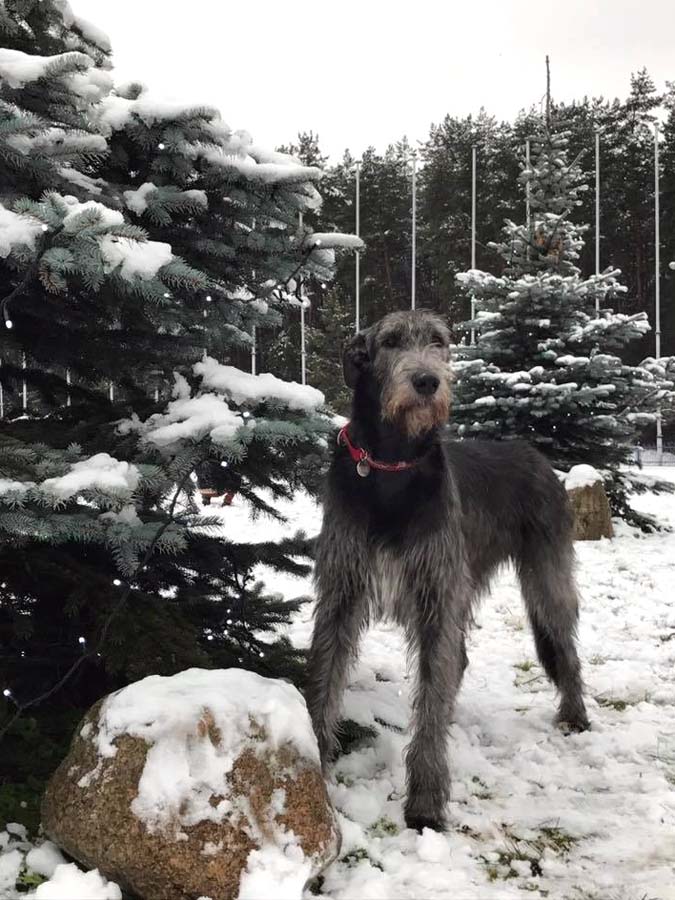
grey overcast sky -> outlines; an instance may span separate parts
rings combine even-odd
[[[461,115],[477,112],[482,106],[499,117],[510,118],[520,109],[540,100],[545,86],[544,54],[551,55],[553,95],[562,101],[587,95],[625,96],[631,73],[646,65],[660,89],[666,80],[675,80],[675,0],[563,0],[533,4],[532,0],[408,0],[339,0],[335,2],[301,0],[70,0],[75,12],[104,29],[112,39],[117,80],[139,79],[162,96],[217,106],[231,128],[249,130],[257,142],[271,147],[292,140],[300,129],[318,132],[323,150],[335,158],[347,147],[357,154],[371,144],[380,149],[405,134],[413,141],[425,139],[431,123],[440,121],[446,113]]]

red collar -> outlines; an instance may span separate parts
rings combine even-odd
[[[350,422],[340,429],[337,438],[337,443],[345,445],[351,458],[356,465],[357,472],[360,476],[365,477],[369,474],[371,469],[374,469],[387,472],[398,472],[408,470],[416,467],[419,463],[420,459],[409,461],[402,461],[390,463],[379,461],[372,458],[367,450],[353,445],[350,440],[348,430]]]

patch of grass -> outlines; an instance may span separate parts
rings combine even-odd
[[[599,706],[606,708],[612,708],[620,712],[625,711],[629,704],[627,701],[621,699],[617,699],[597,696],[595,699]]]
[[[401,829],[390,819],[386,816],[384,816],[379,819],[369,828],[369,832],[374,836],[380,837],[397,835]]]
[[[505,825],[505,848],[480,858],[485,865],[487,875],[490,881],[514,879],[520,877],[529,877],[521,870],[529,866],[529,876],[535,878],[542,875],[541,860],[545,850],[549,849],[563,857],[567,856],[578,840],[560,828],[553,826],[542,827],[536,837],[525,839],[520,837]],[[522,889],[531,890],[538,889],[538,886],[525,883]],[[525,867],[513,865],[517,862],[526,863]],[[539,892],[544,896],[545,892]]]
[[[383,867],[371,858],[366,848],[360,847],[351,851],[351,852],[340,858],[340,862],[344,862],[347,866],[352,867],[356,865],[363,860],[368,860],[370,865],[383,871]]]
[[[596,654],[589,658],[588,662],[593,665],[602,665],[607,662],[607,658],[599,654]]]
[[[47,880],[45,877],[39,874],[28,870],[25,865],[24,865],[19,873],[16,884],[16,890],[21,893],[31,891],[35,889],[41,884]]]
[[[514,664],[514,668],[518,669],[523,672],[528,672],[532,670],[536,664],[534,661],[528,659],[523,662],[518,663]]]

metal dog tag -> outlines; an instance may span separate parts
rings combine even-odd
[[[362,477],[366,477],[370,474],[371,468],[367,460],[363,459],[357,463],[356,468],[358,475]]]

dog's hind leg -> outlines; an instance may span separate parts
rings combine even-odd
[[[356,655],[360,633],[368,621],[367,564],[363,544],[354,540],[354,535],[349,532],[338,534],[329,523],[319,539],[315,575],[318,595],[314,615],[314,629],[308,661],[305,697],[318,743],[323,767],[332,759],[337,748],[337,729],[342,697],[351,663]]]
[[[584,703],[580,664],[576,647],[576,630],[578,618],[578,598],[573,573],[573,550],[570,543],[557,548],[545,542],[537,540],[526,545],[523,556],[517,566],[522,591],[533,633],[538,657],[548,676],[560,692],[560,703],[557,719],[561,726],[574,731],[582,731],[590,728]]]

